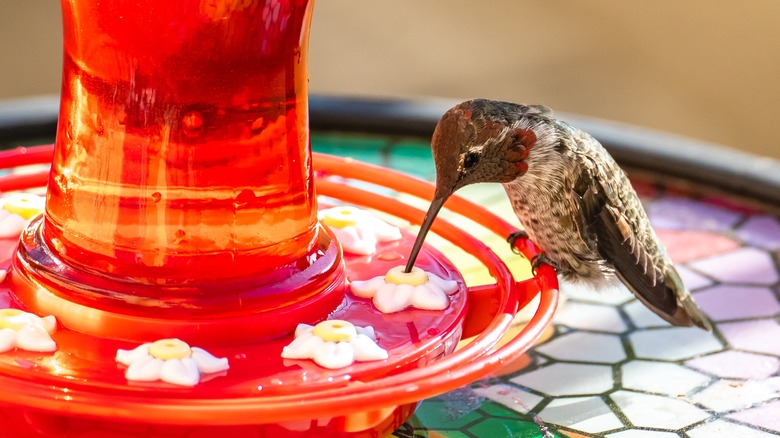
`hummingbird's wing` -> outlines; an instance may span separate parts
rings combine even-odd
[[[623,171],[616,166],[611,170],[621,175],[597,174],[605,171],[592,163],[587,163],[574,187],[574,202],[578,204],[575,210],[579,212],[578,227],[583,240],[595,246],[594,250],[605,260],[614,266],[616,274],[635,296],[657,314],[672,324],[680,326],[692,326],[692,320],[678,304],[678,295],[674,290],[675,284],[667,284],[664,271],[655,264],[661,250],[656,246],[648,246],[648,239],[643,239],[638,236],[638,217],[631,215],[625,201],[610,184],[601,182],[617,178],[624,178]],[[638,199],[631,198],[638,204],[629,207],[640,208]],[[688,293],[683,289],[681,293]]]

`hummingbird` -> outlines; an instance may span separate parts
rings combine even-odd
[[[464,101],[448,110],[437,124],[432,137],[432,150],[436,171],[435,193],[405,267],[405,272],[410,272],[432,223],[447,199],[462,187],[477,183],[501,183],[523,228],[507,238],[513,249],[516,239],[528,237],[539,249],[541,253],[531,261],[535,270],[543,263],[551,265],[563,280],[575,284],[581,281],[596,290],[621,282],[648,308],[674,326],[697,326],[711,332],[711,325],[694,301],[656,235],[641,203],[626,174],[597,140],[585,132],[555,118],[551,110],[544,105],[527,105],[482,99]]]

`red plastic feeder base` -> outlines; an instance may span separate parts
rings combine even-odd
[[[284,276],[248,286],[246,280],[232,283],[227,278],[211,287],[221,293],[214,300],[199,299],[197,309],[192,305],[194,300],[188,300],[176,306],[167,304],[151,286],[123,283],[93,275],[88,278],[102,280],[98,285],[85,285],[74,282],[68,283],[68,278],[79,278],[79,273],[52,254],[41,235],[42,216],[38,216],[23,233],[14,260],[11,278],[13,293],[23,308],[40,315],[55,315],[60,323],[70,329],[104,338],[143,342],[164,338],[182,338],[201,345],[214,345],[273,338],[290,333],[301,322],[313,323],[321,320],[337,308],[344,298],[345,280],[340,249],[336,239],[327,228],[321,227],[320,231],[325,237],[316,253],[320,257],[296,276]],[[242,296],[242,289],[260,296],[252,300]],[[284,289],[297,292],[297,299],[285,298]],[[175,293],[170,293],[172,303],[177,301]],[[234,305],[236,310],[231,310],[225,303]],[[116,292],[112,293],[111,286],[116,286]],[[35,253],[31,258],[25,255]]]
[[[0,420],[5,434],[22,437],[85,436],[211,436],[224,433],[234,437],[276,436],[283,437],[324,436],[376,437],[388,434],[410,417],[418,401],[463,386],[497,370],[522,355],[541,335],[550,322],[557,300],[557,280],[552,269],[544,265],[534,278],[517,283],[503,262],[479,240],[439,218],[432,230],[480,259],[497,281],[493,285],[467,286],[453,264],[437,250],[426,245],[416,265],[443,278],[456,280],[461,288],[451,296],[449,309],[439,312],[410,309],[391,314],[380,314],[369,300],[347,294],[329,317],[375,328],[378,343],[390,353],[387,361],[359,362],[340,370],[327,370],[310,361],[281,359],[281,349],[292,341],[292,334],[272,339],[243,339],[208,347],[212,355],[229,358],[230,370],[204,376],[195,387],[181,387],[159,382],[127,382],[123,367],[114,360],[118,348],[129,349],[138,344],[95,333],[83,333],[63,327],[52,336],[59,346],[55,353],[35,353],[15,349],[0,355]],[[425,213],[388,196],[349,185],[349,180],[360,180],[424,198],[432,196],[431,184],[385,169],[315,153],[318,194],[355,206],[382,211],[417,224]],[[413,242],[414,235],[404,232],[401,241],[380,244],[376,257],[344,255],[345,271],[348,281],[384,275],[390,267],[401,265]],[[474,204],[456,196],[447,204],[452,210],[478,222],[502,237],[513,231],[513,227]],[[537,313],[518,336],[497,348],[498,342],[511,326],[514,314],[541,292]],[[50,149],[33,149],[0,154],[0,167],[45,162]],[[42,186],[47,178],[43,175],[0,178],[0,190],[22,189]],[[0,308],[18,307],[16,281],[0,283]],[[9,268],[17,242],[0,240],[0,268]],[[526,241],[518,248],[530,259],[536,250]],[[470,339],[456,349],[461,337]],[[239,321],[234,326],[238,331],[245,322]]]

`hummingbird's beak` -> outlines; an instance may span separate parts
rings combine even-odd
[[[410,273],[415,263],[416,259],[423,244],[426,236],[439,212],[446,201],[452,193],[452,191],[444,193],[441,193],[437,190],[422,223],[415,242],[407,262],[404,273]]]

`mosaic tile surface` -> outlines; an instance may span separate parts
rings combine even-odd
[[[715,325],[714,333],[671,327],[624,291],[597,293],[568,290],[556,314],[549,336],[520,360],[497,375],[452,392],[422,402],[414,416],[393,434],[397,437],[499,438],[508,437],[710,438],[727,437],[765,438],[780,435],[780,218],[768,212],[741,206],[739,201],[719,202],[718,197],[702,198],[674,188],[670,190],[652,181],[641,181],[644,204],[657,231],[689,289]],[[321,133],[313,138],[314,150],[348,157],[396,169],[431,181],[435,174],[428,144],[423,140]],[[458,193],[481,203],[506,219],[514,216],[499,185],[470,186]],[[512,254],[502,238],[448,216],[454,223],[466,226],[505,259],[518,277],[529,274],[528,262]],[[471,285],[491,282],[487,272],[465,253],[451,256]],[[455,254],[450,244],[430,237],[447,255]],[[409,204],[425,209],[427,202],[408,198]]]
[[[701,197],[651,181],[641,181],[644,205],[659,235],[697,301],[716,326],[712,334],[693,328],[672,328],[626,292],[596,294],[570,290],[556,313],[553,335],[528,353],[524,365],[460,390],[423,402],[414,417],[394,435],[401,437],[608,437],[612,438],[717,437],[780,437],[780,275],[777,264],[780,247],[780,219],[770,213],[739,205],[739,201],[720,202],[717,196]],[[371,161],[431,180],[435,174],[427,143],[390,140]],[[500,185],[482,185],[461,190],[460,194],[480,202],[507,218],[513,217]],[[467,281],[485,282],[482,272],[465,261]],[[496,236],[484,236],[487,243],[501,252],[504,242]],[[525,260],[512,260],[520,273],[526,268]],[[315,137],[315,150],[332,151]]]

